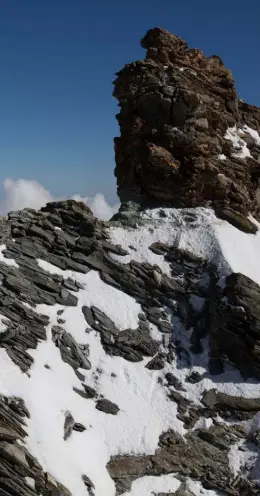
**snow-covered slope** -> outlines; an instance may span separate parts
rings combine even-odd
[[[41,274],[56,278],[54,282],[70,280],[74,285],[72,295],[76,294],[77,302],[71,306],[59,303],[49,304],[33,303],[32,299],[16,294],[26,309],[49,317],[46,340],[39,341],[34,349],[27,348],[27,352],[34,360],[28,371],[23,371],[12,359],[6,347],[0,348],[0,393],[6,397],[17,397],[23,400],[30,414],[25,427],[27,435],[23,442],[31,454],[54,479],[65,486],[72,496],[115,496],[119,486],[108,463],[128,456],[156,456],[160,435],[172,430],[184,439],[199,429],[206,431],[214,425],[225,427],[230,435],[230,447],[225,447],[229,462],[229,476],[232,481],[238,475],[249,479],[252,470],[254,480],[258,479],[258,456],[256,444],[250,445],[245,433],[236,437],[234,425],[240,424],[252,437],[259,427],[258,414],[235,420],[222,418],[220,414],[214,419],[199,412],[206,406],[202,401],[206,391],[214,390],[231,396],[260,399],[260,383],[254,378],[245,379],[230,365],[226,365],[222,373],[214,376],[208,372],[209,335],[203,335],[201,353],[193,353],[190,346],[193,325],[185,326],[178,314],[174,315],[173,292],[167,295],[169,303],[146,302],[134,296],[134,289],[124,291],[123,282],[115,282],[113,271],[103,269],[101,257],[94,261],[81,256],[81,263],[87,267],[86,273],[61,268],[51,263],[44,251],[34,258]],[[155,278],[155,292],[164,277],[181,285],[184,275],[174,275],[171,261],[151,248],[153,244],[160,243],[197,256],[209,264],[214,264],[218,273],[220,287],[225,286],[225,277],[233,272],[241,272],[260,285],[260,269],[257,262],[260,251],[260,234],[252,235],[244,233],[224,221],[217,219],[212,210],[201,208],[191,209],[158,209],[144,211],[136,222],[136,227],[126,227],[116,223],[102,228],[109,242],[117,249],[108,246],[107,255],[118,271],[136,262],[140,272],[144,266]],[[187,494],[210,496],[221,494],[217,488],[226,487],[218,481],[214,490],[204,483],[198,468],[197,477],[190,471],[182,470],[168,473],[168,469],[151,475],[148,469],[141,478],[132,474],[130,488],[118,493],[127,496],[148,496],[172,494],[185,486]],[[146,353],[136,361],[127,359],[124,354],[109,352],[116,339],[120,343],[120,333],[131,330],[137,333],[141,315],[150,305],[166,313],[169,330],[161,332],[154,321],[146,321],[155,351]],[[23,266],[19,257],[19,239],[7,242],[1,249],[1,267],[8,264],[15,278]],[[205,292],[189,294],[195,313],[200,313],[206,298],[208,273],[203,270],[199,277]],[[180,401],[196,411],[197,419],[190,428],[186,426],[180,413]],[[66,236],[68,247],[71,242],[71,232],[65,224],[58,230],[49,226],[52,238]],[[99,327],[106,317],[114,324],[108,346]],[[100,321],[93,319],[94,329],[84,312],[84,308],[101,310]],[[1,317],[1,335],[7,340],[8,319],[4,313]],[[27,490],[36,491],[35,479],[26,477]],[[156,367],[149,366],[153,355],[161,357],[163,363]],[[229,494],[238,494],[236,484],[232,482]],[[65,358],[66,350],[76,354],[70,361]],[[81,367],[72,361],[81,354]],[[166,381],[167,373],[174,377],[172,384]],[[181,397],[174,400],[170,395],[177,392]],[[38,234],[34,230],[32,242]],[[196,379],[190,380],[191,371]],[[135,283],[142,284],[142,278]]]
[[[114,244],[119,244],[128,251],[129,255],[122,257],[115,257],[123,263],[127,263],[132,259],[142,263],[157,264],[165,273],[170,274],[170,267],[162,256],[154,254],[149,248],[154,242],[160,242],[186,250],[207,260],[217,266],[223,277],[232,272],[240,272],[253,279],[256,283],[260,284],[260,269],[256,262],[260,252],[260,231],[253,235],[244,233],[227,222],[217,218],[212,210],[203,208],[187,209],[164,209],[146,210],[141,216],[147,223],[139,229],[110,228],[110,238]],[[250,219],[259,227],[259,223],[254,219]]]

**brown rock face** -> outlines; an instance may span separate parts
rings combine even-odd
[[[131,489],[132,482],[137,479],[146,476],[156,476],[177,473],[182,476],[189,476],[196,480],[202,481],[205,488],[220,490],[222,495],[239,496],[251,496],[259,494],[247,479],[236,481],[236,488],[228,464],[228,452],[233,442],[232,439],[240,438],[242,431],[236,430],[232,428],[226,428],[222,426],[213,426],[208,431],[198,430],[185,436],[185,440],[174,431],[169,431],[162,434],[159,439],[159,445],[158,449],[154,455],[142,456],[116,456],[109,461],[107,468],[110,475],[114,480],[116,485],[116,494],[121,495]],[[174,495],[192,496],[193,493],[178,491]]]
[[[119,101],[120,111],[117,117],[120,128],[121,136],[115,139],[116,174],[119,198],[123,201],[133,200],[138,202],[181,207],[211,206],[218,211],[224,210],[246,216],[250,211],[259,219],[260,213],[259,177],[260,173],[260,147],[244,125],[260,132],[260,109],[246,104],[238,99],[231,71],[226,68],[218,56],[205,57],[201,51],[196,49],[189,49],[185,41],[163,29],[155,28],[147,32],[141,43],[147,51],[146,59],[126,65],[117,75],[115,82],[114,95]],[[241,139],[235,146],[226,130],[236,127],[232,132]],[[247,146],[245,155],[242,148],[244,144]]]

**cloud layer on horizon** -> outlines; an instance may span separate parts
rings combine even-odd
[[[38,210],[49,202],[67,199],[64,197],[55,198],[51,193],[35,180],[20,179],[14,180],[6,177],[3,184],[4,196],[0,203],[0,215],[5,215],[11,211],[21,210],[25,208],[32,208]],[[98,193],[93,197],[83,197],[79,195],[72,195],[70,198],[78,201],[82,201],[90,207],[95,216],[103,220],[109,220],[114,213],[118,211],[119,204],[109,205],[102,193]]]

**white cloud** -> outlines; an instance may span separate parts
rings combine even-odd
[[[52,201],[65,199],[65,197],[56,198],[47,190],[35,180],[19,179],[15,180],[8,178],[3,182],[4,196],[0,204],[0,215],[5,215],[11,211],[21,210],[24,208],[32,208],[38,210],[49,202]],[[71,198],[77,201],[82,201],[88,205],[92,210],[95,216],[104,220],[109,220],[112,216],[119,209],[119,204],[109,205],[102,193],[98,193],[93,197],[82,197],[79,195],[72,195]]]
[[[112,217],[113,214],[117,212],[119,208],[119,204],[113,205],[115,206],[110,206],[107,202],[103,194],[101,193],[97,193],[90,201],[89,203],[88,203],[93,212],[95,216],[101,219],[108,220]]]

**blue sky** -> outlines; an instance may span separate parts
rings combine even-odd
[[[260,28],[260,0],[219,0],[214,2],[207,0],[137,0],[126,1],[111,0],[0,0],[1,13],[0,22],[0,131],[0,184],[7,177],[37,180],[55,195],[70,195],[76,193],[83,195],[92,195],[101,190],[112,203],[116,197],[115,191],[113,137],[118,134],[115,116],[117,109],[116,102],[112,97],[112,82],[115,72],[125,64],[144,56],[139,41],[148,29],[155,26],[163,27],[184,38],[194,47],[201,48],[206,55],[219,54],[235,76],[240,97],[260,106]]]

